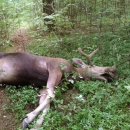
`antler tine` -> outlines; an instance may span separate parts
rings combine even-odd
[[[99,48],[98,48],[92,52],[92,53],[88,55],[83,52],[81,48],[78,48],[79,53],[87,58],[88,65],[93,65],[91,63],[91,59],[93,55],[99,51]]]

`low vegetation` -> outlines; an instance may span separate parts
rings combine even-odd
[[[35,21],[34,21],[29,25],[31,26],[28,30],[28,34],[30,37],[29,45],[28,43],[25,47],[27,52],[34,54],[55,57],[60,57],[68,60],[72,63],[72,58],[76,57],[82,59],[86,62],[85,58],[79,55],[77,48],[81,47],[86,54],[91,52],[101,45],[103,48],[103,50],[94,56],[92,60],[94,65],[105,66],[109,66],[116,65],[117,69],[118,77],[113,82],[109,83],[98,81],[77,81],[73,84],[66,82],[62,84],[57,88],[56,92],[56,96],[55,100],[51,104],[51,108],[45,117],[44,122],[42,126],[39,130],[103,130],[130,130],[130,119],[129,121],[130,113],[130,24],[129,9],[126,5],[126,14],[119,14],[121,13],[117,5],[113,6],[112,2],[106,1],[106,9],[101,10],[105,12],[101,12],[100,7],[103,5],[96,5],[91,7],[90,12],[88,9],[87,21],[85,21],[86,17],[84,15],[81,17],[80,26],[76,26],[73,30],[70,26],[75,23],[66,20],[65,25],[63,21],[59,21],[63,18],[63,14],[61,14],[57,10],[58,21],[56,25],[56,31],[46,32],[45,28],[43,29],[41,24],[42,20],[41,15],[39,17],[39,10],[33,14],[36,14],[32,18],[36,15]],[[7,86],[5,90],[11,102],[11,104],[4,105],[6,112],[15,112],[16,124],[20,124],[25,115],[32,110],[38,105],[38,88],[32,88],[32,86],[26,86],[17,88],[14,86]],[[1,35],[2,42],[0,42],[1,50],[5,51],[9,48],[14,46],[12,42],[8,39],[4,37],[4,33],[7,32],[5,27]],[[25,9],[22,13],[27,15],[31,8],[31,4],[33,5],[36,2],[29,4],[26,0],[28,7],[26,11]],[[32,128],[32,127],[36,121],[35,119],[30,125],[28,129]],[[96,25],[92,21],[97,17],[96,21]],[[89,0],[88,5],[94,5]],[[17,17],[12,14],[15,21]],[[25,27],[27,27],[27,23],[23,23]],[[13,12],[14,11],[12,7],[14,5],[10,5]],[[69,5],[68,0],[64,1]],[[115,3],[120,1],[118,0],[114,0]],[[4,6],[4,11],[8,7]],[[18,27],[19,23],[14,25]],[[12,33],[12,30],[7,30],[11,33]],[[15,130],[21,130],[20,127]],[[19,10],[17,10],[22,12],[19,6]],[[65,26],[65,30],[61,27]],[[95,11],[97,14],[95,17]],[[0,25],[1,28],[4,25]],[[96,0],[101,4],[100,1]],[[23,18],[23,14],[21,18]],[[26,21],[25,16],[24,19]],[[81,5],[82,6],[82,0]]]
[[[129,119],[130,113],[130,80],[129,76],[130,70],[130,62],[125,58],[128,58],[129,46],[129,39],[124,40],[120,34],[112,36],[113,35],[108,35],[109,31],[102,36],[102,40],[104,49],[103,58],[103,64],[107,66],[107,65],[111,65],[116,64],[117,66],[118,78],[111,83],[107,83],[98,81],[77,81],[73,84],[66,82],[62,85],[56,91],[56,99],[52,102],[50,111],[48,113],[45,118],[43,125],[41,129],[50,130],[54,129],[61,130],[71,130],[69,129],[75,130],[79,129],[88,130],[108,130],[106,129],[115,130],[130,130],[130,123]],[[78,47],[82,47],[87,53],[93,50],[98,47],[96,39],[96,34],[91,35],[91,43],[87,46],[85,42],[86,36],[78,36],[74,37],[72,36],[68,36],[62,37],[62,40],[60,41],[54,37],[48,40],[42,39],[35,39],[27,46],[27,50],[31,53],[39,55],[43,55],[55,57],[61,57],[70,60],[74,57],[79,57],[86,60],[78,54],[77,49]],[[32,89],[32,87],[26,87],[28,86],[17,89],[15,87],[11,87],[5,88],[10,96],[12,102],[10,111],[17,111],[16,117],[17,121],[22,121],[24,115],[35,107],[30,107],[29,103],[33,106],[38,104],[37,89]],[[102,65],[102,56],[99,52],[93,59],[93,63],[97,65]],[[33,125],[33,122],[30,126],[30,129]],[[38,44],[34,49],[36,43]],[[112,37],[115,37],[113,41]],[[120,65],[120,63],[124,63]]]

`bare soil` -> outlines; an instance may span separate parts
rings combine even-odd
[[[25,52],[25,46],[29,43],[30,39],[29,36],[26,31],[27,31],[26,28],[21,28],[19,29],[14,32],[14,36],[13,36],[11,41],[12,41],[14,45],[14,49],[16,49],[13,51],[18,52]]]
[[[0,87],[0,130],[15,130],[16,126],[17,127],[15,123],[14,117],[14,113],[11,113],[6,111],[6,108],[10,103],[9,99],[8,101],[8,96],[7,98],[5,91],[4,93],[4,88],[2,87]]]
[[[4,90],[5,88],[0,86],[0,130],[15,130],[22,124],[16,124],[15,121],[15,113],[13,113],[7,112],[5,108],[8,107],[9,107],[10,102]],[[29,42],[30,41],[29,37],[26,32],[26,29],[24,28],[23,28],[16,30],[14,33],[12,38],[11,39],[11,40],[13,44],[13,48],[12,46],[9,50],[7,48],[7,51],[12,52],[25,52],[25,47]]]

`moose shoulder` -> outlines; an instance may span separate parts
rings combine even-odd
[[[37,125],[40,127],[42,123],[43,119],[44,116],[48,109],[49,109],[50,103],[55,96],[54,92],[55,88],[56,85],[57,87],[62,78],[65,73],[69,73],[73,72],[73,71],[77,73],[77,77],[81,77],[85,80],[89,79],[90,80],[94,78],[95,79],[105,81],[113,81],[113,80],[116,76],[116,71],[115,67],[105,67],[95,66],[91,64],[91,59],[93,55],[99,51],[99,49],[94,50],[90,55],[86,55],[80,48],[78,50],[80,54],[86,57],[88,62],[87,66],[81,59],[75,58],[73,60],[76,64],[80,66],[80,68],[77,68],[72,65],[69,61],[61,58],[54,58],[42,56],[38,56],[26,53],[6,53],[0,52],[0,84],[19,85],[26,85],[41,86],[46,85],[47,89],[43,91],[41,91],[41,95],[39,105],[35,110],[26,115],[26,117],[23,122],[23,128],[26,128],[29,123],[33,121],[35,117],[39,114],[40,111],[43,111],[43,117],[42,115],[37,123]]]

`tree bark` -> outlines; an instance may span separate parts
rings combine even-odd
[[[43,13],[47,13],[45,14],[50,15],[54,13],[54,0],[42,0],[43,6]]]
[[[54,12],[54,0],[42,0],[43,6],[43,13],[46,13],[48,15],[52,15]],[[52,31],[54,26],[54,20],[52,19],[45,18],[44,21],[45,25],[48,27],[48,31]]]

